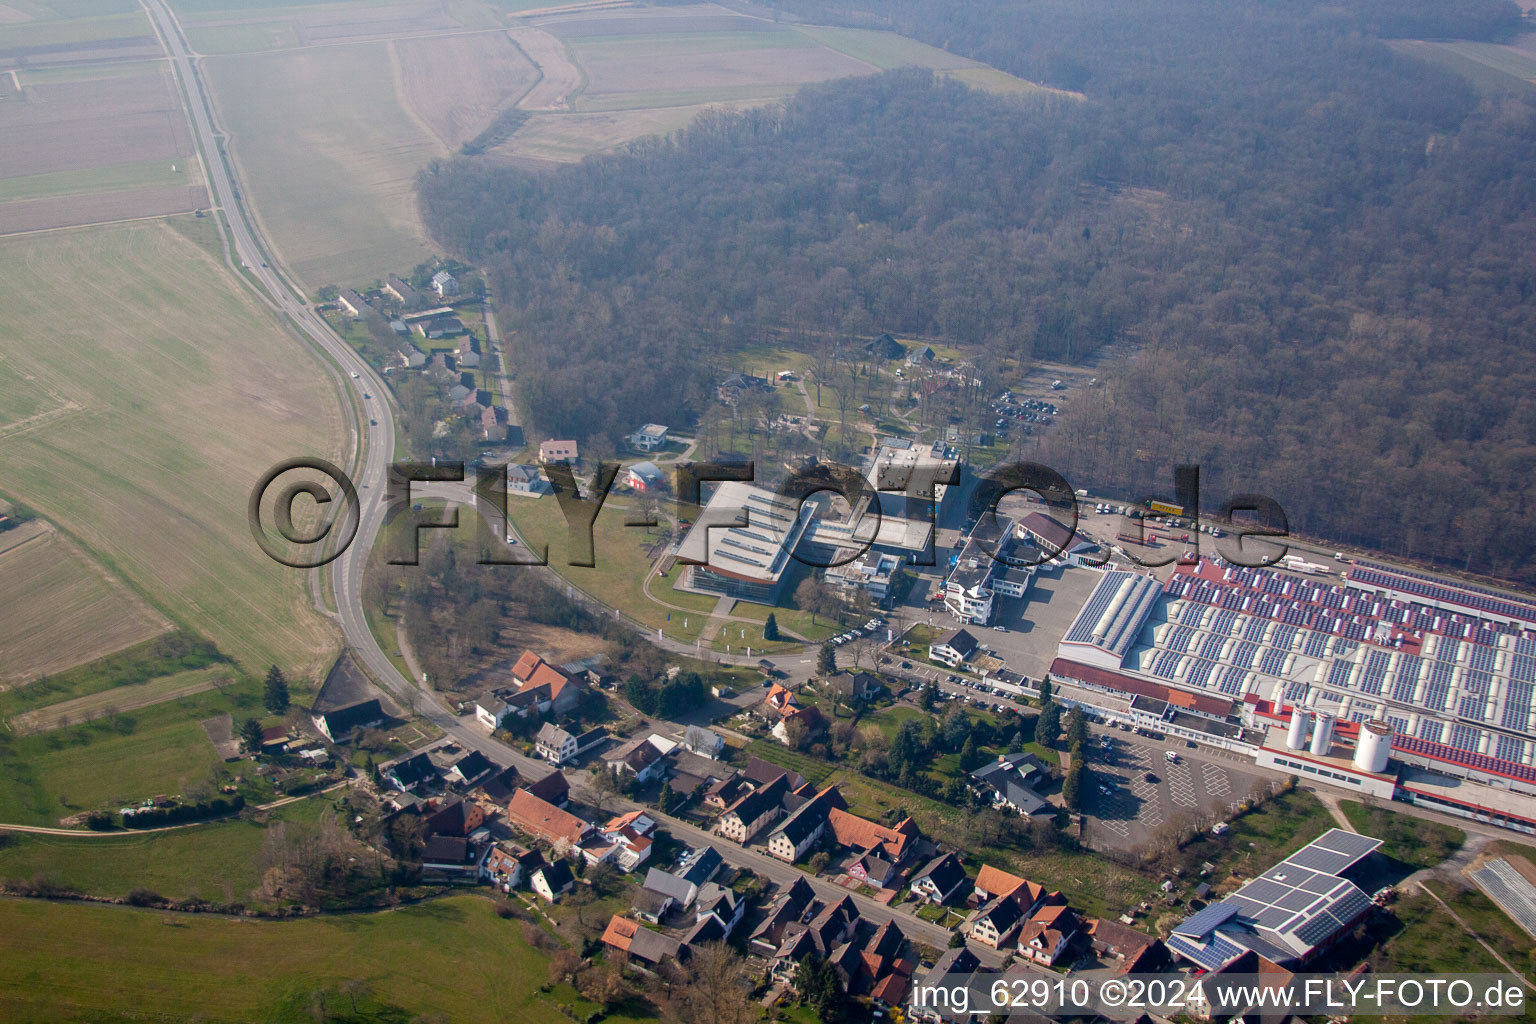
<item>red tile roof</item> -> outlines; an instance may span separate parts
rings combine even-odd
[[[574,844],[579,843],[589,827],[588,823],[521,788],[514,795],[508,806],[508,822],[552,843],[562,839]]]

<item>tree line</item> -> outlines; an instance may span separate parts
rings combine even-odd
[[[642,421],[693,423],[733,352],[766,339],[842,360],[878,331],[942,339],[992,367],[1097,360],[1108,385],[1025,450],[1084,486],[1127,495],[1164,489],[1171,463],[1200,463],[1210,499],[1255,490],[1279,499],[1296,531],[1536,581],[1531,509],[1536,496],[1536,403],[1528,354],[1536,273],[1527,256],[1536,221],[1536,101],[1528,89],[1482,94],[1453,73],[1394,52],[1381,40],[1402,35],[1504,40],[1521,27],[1517,8],[1501,1],[1154,0],[1130,6],[1099,0],[1003,0],[999,3],[783,0],[779,7],[820,22],[886,26],[1030,79],[1084,95],[987,96],[917,69],[808,87],[777,108],[705,116],[680,133],[544,174],[462,158],[435,163],[419,180],[423,212],[437,237],[487,270],[507,313],[522,396],[539,430],[614,441]]]

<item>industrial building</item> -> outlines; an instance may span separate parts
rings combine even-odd
[[[1364,792],[1415,800],[1525,830],[1536,830],[1536,743],[1533,739],[1533,693],[1536,689],[1536,604],[1367,563],[1356,564],[1343,584],[1204,559],[1179,564],[1166,583],[1134,572],[1107,571],[1063,638],[1050,674],[1058,680],[1141,700],[1149,683],[1167,692],[1218,700],[1233,708],[1224,728],[1196,738],[1252,754],[1260,764]],[[1474,785],[1448,784],[1446,776]]]
[[[1316,960],[1328,947],[1350,932],[1372,909],[1371,897],[1343,875],[1382,845],[1380,840],[1334,828],[1221,900],[1201,910],[1173,928],[1166,944],[1170,952],[1208,971],[1218,971],[1250,951],[1282,967],[1294,969]]]
[[[1024,597],[1035,569],[1032,557],[1014,555],[1014,522],[989,513],[980,518],[955,561],[942,590],[945,609],[962,622],[984,625],[990,621],[996,596]]]
[[[743,482],[716,483],[703,510],[678,548],[678,560],[688,565],[680,584],[681,589],[768,604],[775,604],[792,559],[798,555],[811,565],[829,567],[828,582],[840,586],[869,586],[875,599],[881,599],[903,559],[914,558],[932,549],[933,523],[883,514],[867,495],[858,497],[847,518],[832,519],[818,515],[814,501],[801,503],[771,490]]]

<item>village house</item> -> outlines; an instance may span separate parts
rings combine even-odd
[[[628,487],[637,492],[653,494],[667,490],[666,476],[655,463],[645,461],[631,465],[626,469],[623,482]]]
[[[666,771],[667,763],[660,748],[650,741],[650,736],[629,741],[605,754],[603,760],[609,771],[619,776],[629,776],[644,784],[661,777]]]
[[[383,723],[386,717],[378,699],[370,699],[332,710],[314,713],[311,718],[315,728],[327,739],[334,743],[344,742],[359,730],[375,727]]]
[[[781,773],[779,777],[767,785],[741,796],[720,816],[715,825],[715,832],[723,837],[744,845],[765,827],[783,815],[783,801],[789,790],[787,778]]]
[[[421,752],[380,767],[380,774],[391,786],[402,792],[413,792],[429,781],[438,778],[438,770],[427,753]]]
[[[958,896],[969,881],[958,856],[951,852],[932,858],[910,881],[911,891],[928,902],[947,905]]]
[[[561,857],[534,869],[529,876],[529,887],[542,898],[551,903],[558,902],[561,896],[570,891],[575,886],[575,877],[567,861]]]
[[[442,835],[432,835],[426,842],[421,862],[424,875],[451,881],[477,882],[486,876],[485,865],[491,849],[489,844],[460,836]]]
[[[828,786],[789,814],[770,836],[767,846],[769,854],[793,864],[825,834],[829,814],[843,804],[835,786]]]
[[[1049,771],[1041,760],[1033,754],[1017,752],[1009,755],[1001,755],[970,773],[971,786],[978,794],[991,800],[994,806],[1008,808],[1025,816],[1054,813],[1054,808],[1034,788],[1048,780]]]
[[[677,939],[642,926],[638,922],[615,914],[601,938],[602,943],[631,961],[653,969],[665,960],[682,961],[688,958],[688,947]]]
[[[413,287],[396,275],[388,276],[382,289],[383,294],[394,299],[408,308],[420,304],[421,298]]]
[[[606,739],[606,730],[600,726],[575,735],[547,721],[540,729],[535,740],[535,749],[538,756],[551,763],[561,765],[571,762]]]
[[[653,452],[665,445],[668,432],[668,428],[663,425],[648,422],[629,437],[630,444],[639,451]]]
[[[551,484],[538,467],[533,465],[518,464],[506,466],[507,480],[507,491],[509,495],[538,498],[551,493],[553,489]]]
[[[786,930],[792,925],[802,925],[808,922],[815,903],[814,891],[804,879],[797,877],[788,887],[776,895],[763,918],[757,925],[749,937],[749,945],[752,951],[760,956],[771,957],[782,945]]]
[[[592,825],[578,817],[533,794],[527,788],[517,791],[507,808],[507,823],[557,848],[579,846],[592,830]]]
[[[441,298],[450,298],[460,295],[460,285],[454,275],[445,270],[437,273],[431,278],[431,287],[435,294]]]
[[[929,650],[930,659],[945,665],[950,668],[956,668],[971,657],[980,645],[973,635],[963,628],[952,630],[940,637],[931,644]]]
[[[573,440],[547,440],[540,443],[538,455],[538,461],[540,465],[549,465],[555,463],[575,464],[579,459],[578,444]]]
[[[898,866],[904,863],[912,854],[920,837],[919,828],[909,816],[894,826],[885,826],[854,815],[839,807],[834,807],[828,813],[828,826],[837,844],[841,847],[873,854]]]
[[[1021,928],[1018,946],[1020,956],[1042,966],[1054,966],[1068,953],[1079,933],[1080,922],[1076,914],[1064,902],[1039,906]]]

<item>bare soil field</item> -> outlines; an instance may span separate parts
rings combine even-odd
[[[648,135],[665,134],[682,129],[705,109],[730,109],[734,104],[713,103],[693,106],[665,107],[618,111],[534,114],[509,141],[491,151],[501,159],[542,163],[574,162],[589,154],[611,150],[625,143]]]
[[[724,48],[710,52],[696,52],[691,41],[655,45],[632,41],[611,44],[577,39],[570,44],[588,75],[587,95],[708,87],[727,89],[744,86],[796,86],[840,77],[867,74],[875,70],[866,63],[828,49],[813,46],[755,49],[746,44],[755,34],[742,34],[742,48]]]
[[[206,54],[250,52],[291,47],[394,39],[466,28],[466,23],[453,15],[447,4],[422,1],[418,2],[361,6],[349,3],[321,4],[307,8],[265,7],[246,13],[235,10],[185,15],[183,22],[192,46]]]
[[[532,111],[568,110],[572,97],[582,89],[585,81],[582,71],[573,61],[563,42],[547,30],[530,25],[517,25],[509,30],[510,39],[543,76],[534,87],[517,105],[522,109]]]
[[[610,10],[588,11],[535,22],[550,28],[565,39],[636,34],[690,32],[745,32],[782,30],[782,26],[754,18],[728,13],[712,5],[698,7],[648,8],[617,13]]]
[[[0,104],[0,135],[16,138],[25,133],[29,145],[0,147],[0,178],[5,178],[147,160],[182,160],[192,152],[190,133],[168,72],[157,66],[143,74],[114,78],[25,84],[19,101]]]
[[[429,253],[413,187],[418,170],[447,150],[405,110],[399,94],[388,42],[210,58],[203,64],[222,118],[233,139],[231,152],[242,174],[259,218],[285,262],[307,286],[362,284],[414,266]]]
[[[228,668],[215,667],[179,673],[139,683],[115,687],[101,692],[60,702],[14,716],[8,722],[17,734],[24,735],[66,727],[187,697],[229,684],[232,680]]]
[[[500,110],[519,99],[539,78],[539,73],[503,32],[400,40],[393,44],[399,60],[405,101],[447,147],[455,149],[480,134]]]
[[[114,578],[87,560],[74,546],[45,523],[37,520],[0,535],[0,686],[15,685],[114,653],[162,633],[171,625]]]
[[[81,195],[68,195],[0,203],[0,235],[9,235],[55,228],[71,227],[169,215],[207,208],[210,202],[204,186],[173,186],[167,187]]]
[[[337,648],[333,628],[311,607],[301,574],[270,561],[251,540],[245,512],[250,489],[263,471],[282,459],[311,453],[335,460],[344,431],[339,399],[315,357],[234,281],[228,268],[184,232],[214,231],[207,221],[188,220],[181,231],[159,220],[0,239],[0,303],[8,327],[0,336],[0,358],[78,407],[41,428],[0,436],[0,495],[32,505],[182,626],[206,636],[251,673],[277,662],[294,676],[320,670]],[[21,599],[27,590],[8,586],[6,596]],[[51,649],[27,639],[24,651]]]

